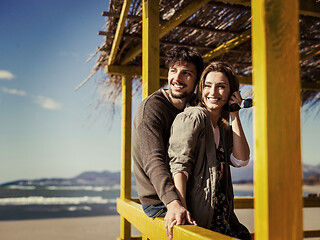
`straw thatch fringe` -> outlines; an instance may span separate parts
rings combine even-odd
[[[247,6],[211,1],[165,35],[160,40],[160,68],[165,66],[164,57],[166,52],[174,46],[191,46],[203,55],[210,51],[207,49],[213,49],[245,32],[251,28],[251,9]],[[300,15],[300,51],[302,58],[300,63],[302,84],[309,84],[320,83],[320,58],[318,49],[320,45],[320,19],[315,17],[310,16]],[[142,29],[142,0],[133,0],[131,4],[123,34],[115,60],[115,65],[120,65],[127,53],[132,49],[141,43]],[[76,89],[78,89],[82,86],[97,72],[104,69],[107,65],[123,2],[122,0],[110,0],[108,12],[103,13],[107,20],[105,32],[101,32],[105,37],[105,41],[91,58],[99,53],[98,58],[92,72]],[[238,75],[252,75],[251,43],[250,39],[217,56],[213,60],[217,60],[226,62],[230,64]],[[160,24],[162,25],[169,21],[178,13],[192,2],[192,0],[159,0],[160,18]],[[99,83],[99,87],[109,89],[108,95],[101,97],[109,102],[115,102],[117,98],[121,93],[121,78],[115,75],[111,75],[106,79],[102,79]],[[320,102],[318,92],[308,88],[301,91],[302,103],[311,107]],[[134,66],[141,66],[142,61],[141,54],[128,61],[127,65]],[[141,78],[135,78],[134,81],[135,86],[141,86]]]

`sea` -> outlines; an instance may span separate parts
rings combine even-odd
[[[9,220],[43,219],[54,218],[83,217],[117,215],[116,206],[116,200],[120,195],[120,185],[98,186],[31,186],[10,185],[6,186],[0,186],[0,221]],[[252,191],[235,191],[235,197],[252,197],[253,195]],[[132,186],[132,197],[138,197],[136,187]]]

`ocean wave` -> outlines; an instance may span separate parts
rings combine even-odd
[[[91,211],[92,209],[91,207],[87,206],[71,206],[73,207],[69,207],[67,210],[72,212],[76,211],[80,211],[82,210],[87,211]]]
[[[110,186],[47,186],[46,189],[49,190],[59,190],[76,191],[80,190],[91,191],[95,191],[100,192],[105,191],[116,190],[120,190],[120,185],[114,185]]]
[[[31,196],[29,197],[7,198],[0,198],[0,204],[1,206],[10,205],[56,205],[75,204],[75,205],[82,204],[101,204],[116,203],[116,199],[105,199],[99,196],[95,197],[83,196],[85,197],[47,197],[35,196]]]
[[[11,185],[7,187],[8,189],[21,190],[33,190],[37,188],[34,186],[27,186],[15,185]]]

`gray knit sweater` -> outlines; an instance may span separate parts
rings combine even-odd
[[[133,123],[132,148],[132,156],[134,164],[133,168],[136,180],[138,193],[141,203],[145,205],[156,205],[162,202],[166,205],[174,200],[179,199],[175,189],[169,169],[169,166],[167,152],[171,126],[174,119],[181,111],[173,106],[163,94],[160,89],[145,99],[139,106]]]

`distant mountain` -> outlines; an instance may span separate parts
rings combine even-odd
[[[51,185],[57,185],[55,186],[64,185],[98,185],[96,186],[109,185],[120,184],[120,172],[116,172],[104,171],[100,172],[92,171],[86,171],[73,178],[45,178],[33,180],[20,180],[8,182],[1,185],[22,185],[26,186],[31,185],[44,185],[42,186]],[[235,168],[231,167],[231,171],[233,182],[236,183],[253,182],[253,161],[250,161],[248,166],[240,168]],[[316,166],[308,165],[303,165],[303,172],[305,183],[314,183],[319,182],[320,174],[320,164]],[[135,179],[132,173],[132,184],[135,184]]]
[[[253,161],[250,161],[247,167],[235,168],[231,167],[231,171],[233,182],[253,182]],[[312,179],[319,178],[320,174],[320,164],[318,165],[311,165],[303,164],[303,178],[306,179]]]
[[[105,171],[101,172],[89,171],[88,172],[84,172],[73,178],[45,178],[33,180],[20,180],[9,182],[2,184],[3,185],[39,185],[44,186],[49,185],[53,185],[57,186],[62,185],[95,185],[99,186],[104,185],[109,185],[120,184],[120,172],[115,172]],[[135,180],[132,174],[132,183],[135,184]]]
[[[316,165],[317,166],[309,165],[305,165],[304,163],[303,168],[303,174],[304,178],[308,178],[316,175],[320,175],[320,164]]]

